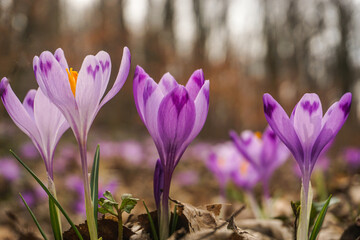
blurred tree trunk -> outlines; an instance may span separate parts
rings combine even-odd
[[[268,87],[272,91],[273,96],[277,98],[278,94],[278,63],[279,57],[277,51],[277,43],[279,39],[277,39],[277,29],[275,25],[271,21],[271,14],[273,13],[271,10],[271,0],[263,0],[264,14],[264,30],[263,28],[264,33],[267,51],[265,58],[266,76],[266,80],[270,83]]]
[[[348,46],[347,46],[349,38],[350,28],[352,12],[352,7],[349,1],[336,0],[334,3],[338,9],[339,21],[339,29],[341,37],[341,40],[337,50],[337,58],[336,56],[337,64],[337,76],[341,83],[341,88],[344,93],[350,91],[354,80],[350,59]]]
[[[193,3],[196,22],[197,35],[194,46],[194,55],[193,59],[195,60],[195,66],[203,66],[205,62],[205,47],[207,35],[207,30],[204,24],[203,19],[202,7],[201,5],[202,1],[200,0],[194,0]]]

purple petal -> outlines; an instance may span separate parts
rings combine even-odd
[[[87,132],[92,122],[95,117],[99,104],[101,96],[100,95],[101,91],[103,74],[100,65],[95,56],[88,55],[84,60],[81,68],[78,75],[75,95],[76,101],[80,115],[81,120],[82,130]]]
[[[160,135],[159,134],[159,129],[158,114],[161,103],[164,97],[160,89],[156,83],[149,77],[145,82],[142,95],[142,101],[144,105],[144,122],[148,130],[154,141],[160,156],[161,161],[165,160],[164,159],[164,150]]]
[[[289,155],[289,151],[272,130],[269,126],[264,132],[262,138],[262,150],[261,157],[262,163],[264,167],[269,174],[272,174],[273,171],[284,163],[287,159]]]
[[[311,154],[311,158],[312,166],[315,164],[316,160],[323,149],[330,141],[334,139],[336,135],[343,125],[348,117],[351,105],[352,97],[351,93],[345,93],[339,101],[334,103],[328,110],[324,116],[322,120],[322,127],[320,133],[313,146]]]
[[[165,73],[167,74],[164,74],[159,83],[160,84],[158,84],[163,94],[166,95],[174,89],[174,88],[178,86],[178,84],[174,77],[169,73]]]
[[[34,57],[34,70],[39,86],[45,94],[47,96],[57,105],[75,105],[75,101],[74,96],[71,90],[69,80],[67,74],[53,55],[50,52],[46,51],[40,55],[38,62]]]
[[[293,113],[294,123],[294,128],[305,151],[310,151],[312,146],[319,134],[321,127],[322,115],[323,117],[321,103],[318,95],[313,93],[311,94],[308,93],[303,96],[297,105],[296,109]]]
[[[103,77],[102,80],[100,95],[101,97],[103,96],[108,84],[110,78],[111,68],[111,61],[110,57],[108,53],[104,51],[101,51],[95,56],[98,61],[100,65]]]
[[[28,113],[31,118],[34,119],[34,99],[36,94],[36,90],[34,89],[30,89],[32,90],[29,90],[23,101],[23,105],[25,109]]]
[[[165,163],[175,167],[176,162],[171,162],[174,161],[178,154],[183,154],[178,152],[179,148],[185,141],[189,136],[193,128],[195,121],[195,107],[194,103],[190,98],[185,87],[179,85],[172,92],[165,96],[160,105],[158,115],[158,125],[160,137],[162,141],[168,155],[171,156],[167,161],[172,161]]]
[[[120,90],[124,84],[128,76],[130,69],[131,59],[131,55],[129,49],[126,47],[124,47],[123,54],[121,62],[119,71],[116,79],[112,87],[106,95],[102,100],[100,104],[98,109],[99,109],[106,103],[114,97]]]
[[[59,48],[55,51],[54,56],[57,61],[58,61],[61,66],[63,70],[69,69],[69,67],[67,61],[65,57],[64,52],[61,48]]]
[[[189,79],[186,85],[186,88],[188,92],[190,97],[192,100],[196,98],[200,90],[203,86],[205,81],[204,76],[202,69],[199,69],[195,71]]]
[[[196,98],[194,102],[195,106],[195,121],[194,126],[191,133],[185,143],[185,149],[187,145],[188,146],[199,133],[203,127],[205,123],[207,116],[209,108],[209,80],[207,80],[203,85]]]
[[[42,157],[46,158],[43,160],[48,162],[48,166],[52,166],[53,155],[58,141],[66,129],[67,130],[69,126],[59,109],[44,95],[40,88],[36,93],[34,104],[34,114],[35,122],[39,131],[41,138],[42,151],[45,156]],[[50,167],[50,173],[52,176],[52,167]]]
[[[262,149],[262,144],[261,139],[257,137],[254,133],[248,130],[247,131],[243,131],[240,137],[233,131],[230,132],[230,136],[234,143],[237,149],[244,158],[254,166],[256,166],[260,168],[261,166],[260,158]]]
[[[135,102],[136,107],[140,117],[145,124],[144,115],[144,107],[143,94],[145,86],[145,84],[147,81],[147,79],[151,79],[147,73],[139,66],[136,66],[133,82],[133,91]]]
[[[267,93],[263,95],[264,111],[266,119],[270,126],[274,132],[280,139],[289,149],[298,163],[302,167],[303,165],[304,151],[290,119],[286,114],[284,110],[277,101],[273,99],[271,95]]]
[[[17,126],[27,135],[33,140],[39,140],[39,134],[33,120],[19,100],[13,91],[9,83],[7,78],[2,78],[0,85],[0,92],[2,101],[9,115]]]

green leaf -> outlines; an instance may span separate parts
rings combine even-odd
[[[150,214],[146,205],[144,201],[143,200],[143,204],[146,210],[147,214],[150,224],[153,235],[154,240],[158,240],[158,237],[155,226]]]
[[[110,191],[105,191],[105,193],[103,195],[104,197],[113,202],[116,203],[116,201],[112,195]]]
[[[59,213],[53,201],[49,198],[49,208],[51,224],[52,227],[55,240],[62,240],[62,233],[59,221],[59,217],[58,213]]]
[[[115,216],[119,216],[118,215],[116,211],[114,211],[114,204],[112,204],[109,200],[102,198],[100,198],[99,201],[99,205],[101,206],[98,210],[99,212],[103,214],[108,213],[109,213]],[[117,205],[116,203],[115,208]]]
[[[320,202],[313,202],[311,211],[310,215],[310,219],[309,228],[310,230],[312,228],[315,222],[316,218],[323,208],[324,206],[327,202],[327,200]],[[332,197],[330,201],[329,206],[330,206],[339,202],[341,201],[338,198],[334,197]]]
[[[47,188],[42,182],[28,166],[11,150],[10,151],[11,153],[19,162],[33,177],[45,191],[49,197],[59,209],[67,220],[68,222],[74,230],[76,234],[80,240],[84,240],[83,239],[81,235],[77,228],[71,220],[67,213],[65,211],[60,204],[50,192]]]
[[[177,209],[177,205],[175,205],[174,207],[174,211],[171,227],[170,236],[175,232],[177,224],[178,218]]]
[[[45,234],[40,225],[35,216],[30,208],[21,194],[20,192],[19,194],[22,200],[34,221],[41,234],[44,239],[44,240],[48,240],[48,239]]]
[[[293,213],[296,218],[299,218],[301,205],[300,202],[300,201],[295,202],[291,201],[291,206]]]
[[[98,144],[94,157],[94,158],[91,175],[90,178],[91,198],[93,202],[94,206],[94,216],[96,220],[98,216],[98,184],[99,168],[100,148]],[[97,228],[97,221],[95,221],[96,225]]]
[[[330,195],[328,199],[326,201],[316,220],[315,224],[310,237],[309,240],[315,240],[317,237],[318,233],[319,233],[323,223],[328,207],[332,196]]]
[[[130,214],[131,210],[136,206],[137,202],[140,199],[134,198],[133,198],[131,194],[123,194],[121,198],[122,198],[122,200],[120,208],[120,212],[124,212],[124,211]]]

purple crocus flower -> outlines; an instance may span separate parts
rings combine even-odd
[[[85,196],[85,203],[87,215],[88,225],[91,240],[97,240],[97,233],[93,210],[93,204],[90,194],[90,188],[88,176],[87,155],[87,136],[92,123],[101,107],[116,95],[120,90],[125,82],[129,72],[130,66],[130,51],[125,46],[119,72],[113,86],[107,94],[103,97],[109,82],[111,67],[111,62],[109,54],[101,50],[96,56],[90,55],[84,58],[79,74],[68,66],[63,50],[59,48],[53,54],[48,51],[43,52],[39,57],[35,56],[33,62],[33,68],[37,82],[44,93],[61,111],[68,122],[78,142],[80,150]]]
[[[211,153],[208,155],[208,159],[206,163],[207,168],[213,173],[217,180],[219,184],[221,196],[224,198],[226,197],[225,194],[226,185],[231,178],[231,175],[234,170],[239,168],[237,167],[242,160],[241,157],[231,142],[227,142],[219,144],[212,147]]]
[[[7,78],[3,78],[0,84],[1,99],[8,113],[16,125],[27,135],[28,135],[39,152],[44,162],[49,179],[48,186],[51,191],[54,191],[53,180],[53,161],[55,148],[60,138],[69,127],[69,126],[62,114],[58,109],[43,93],[40,89],[36,90],[30,90],[25,97],[23,103],[19,101],[12,89]]]
[[[350,109],[352,96],[351,93],[344,94],[341,99],[333,104],[323,116],[322,108],[320,100],[317,94],[312,93],[304,95],[294,109],[290,119],[278,102],[268,94],[264,94],[263,99],[265,116],[269,124],[277,136],[279,137],[292,153],[300,168],[302,175],[302,187],[300,221],[297,235],[299,240],[308,239],[308,224],[312,199],[312,195],[310,181],[310,177],[315,164],[320,154],[328,143],[335,138],[336,135],[348,117]]]
[[[249,130],[243,131],[241,135],[242,136],[238,136],[235,131],[231,131],[230,135],[235,145],[238,150],[249,163],[257,170],[262,182],[265,199],[270,199],[269,186],[269,182],[271,177],[275,170],[283,164],[288,158],[289,152],[282,142],[279,140],[269,126],[262,135],[258,132],[255,133]]]
[[[232,142],[227,142],[214,146],[206,164],[208,168],[216,177],[219,183],[220,187],[221,194],[225,199],[225,191],[226,185],[231,179],[239,187],[246,191],[250,191],[255,186],[258,181],[258,174],[254,168],[250,165],[238,151]]]
[[[137,109],[140,117],[146,126],[155,143],[159,156],[164,178],[162,191],[157,192],[162,198],[161,206],[158,210],[160,214],[160,240],[168,239],[168,222],[169,224],[168,201],[171,179],[174,170],[186,148],[198,134],[204,125],[207,116],[209,104],[209,80],[205,81],[202,70],[198,70],[194,72],[185,86],[179,85],[170,73],[166,73],[162,78],[158,84],[138,65],[135,71],[133,86],[134,96]],[[161,171],[154,171],[161,175]],[[155,179],[159,177],[155,175]]]

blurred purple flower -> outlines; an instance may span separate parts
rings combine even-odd
[[[343,156],[345,160],[349,165],[350,167],[355,168],[359,168],[360,166],[360,148],[350,147],[349,147],[345,149],[343,153]]]
[[[188,171],[183,171],[178,173],[174,176],[175,180],[179,186],[189,186],[197,184],[199,180],[199,175],[197,171],[191,170],[186,170]]]
[[[101,50],[96,56],[90,55],[85,58],[79,73],[69,68],[63,50],[59,48],[53,54],[48,51],[41,53],[40,57],[35,56],[33,62],[33,67],[36,79],[41,89],[44,93],[61,111],[71,127],[79,145],[82,165],[82,171],[84,186],[88,228],[90,233],[90,239],[97,239],[97,231],[93,211],[93,204],[91,200],[87,161],[87,138],[89,130],[97,114],[104,104],[110,100],[119,92],[126,80],[130,69],[130,54],[129,49],[125,46],[119,72],[113,86],[107,94],[103,97],[110,79],[111,66],[111,62],[109,54]]]
[[[11,182],[16,180],[19,178],[20,174],[20,170],[18,165],[13,159],[7,158],[3,158],[1,159],[0,160],[0,176],[1,176],[5,179]]]
[[[268,184],[275,170],[283,164],[288,158],[289,152],[283,143],[279,140],[269,126],[262,135],[258,132],[254,133],[251,131],[247,130],[243,132],[240,137],[233,130],[230,135],[237,149],[242,156],[252,165],[253,169],[257,171],[263,186],[264,194],[267,199],[271,198],[270,197]]]
[[[30,90],[27,94],[22,104],[21,103],[14,93],[7,78],[3,78],[0,85],[1,98],[8,113],[14,122],[25,134],[29,136],[42,157],[44,161],[47,173],[51,180],[53,181],[53,161],[55,148],[60,138],[69,127],[69,126],[62,114],[55,105],[50,102],[40,89],[36,90]],[[48,183],[50,190],[52,190],[52,183]]]
[[[244,190],[249,191],[255,186],[259,179],[259,176],[256,170],[240,155],[238,151],[232,142],[227,142],[214,146],[206,164],[208,168],[216,177],[219,183],[221,195],[225,198],[225,191],[226,185],[231,179],[238,186]]]
[[[37,158],[39,155],[39,153],[33,143],[29,142],[25,142],[27,143],[22,144],[20,149],[21,155],[28,159],[32,159],[30,160]]]
[[[328,143],[333,140],[340,129],[345,122],[349,114],[351,103],[351,93],[344,94],[341,99],[333,104],[323,116],[321,102],[317,94],[305,94],[295,107],[290,118],[289,118],[284,110],[276,100],[270,94],[264,94],[263,99],[265,116],[270,126],[278,137],[282,140],[292,153],[300,168],[302,175],[303,190],[302,191],[300,224],[298,230],[298,239],[303,239],[307,238],[308,230],[308,222],[310,211],[308,204],[311,204],[312,199],[311,192],[309,196],[310,179],[313,168],[320,154]]]
[[[210,154],[212,150],[212,146],[210,143],[204,142],[198,142],[196,143],[191,145],[187,151],[187,153],[186,158],[190,160],[198,160],[206,164],[207,160],[208,162],[208,157]]]
[[[209,104],[209,80],[205,81],[202,70],[195,71],[185,86],[179,85],[170,73],[166,73],[162,78],[158,85],[140,66],[136,66],[133,84],[133,88],[136,107],[140,117],[146,126],[157,148],[164,173],[164,187],[162,193],[162,201],[160,215],[160,239],[162,240],[168,237],[168,225],[169,221],[168,210],[168,201],[171,179],[174,170],[186,148],[198,134],[204,125],[207,116]]]
[[[28,190],[21,193],[21,194],[24,199],[30,208],[34,206],[36,202],[34,194],[31,190]],[[19,199],[19,203],[20,201],[23,205],[23,203],[21,199]]]
[[[139,164],[143,161],[144,157],[143,147],[142,146],[139,142],[132,140],[127,140],[129,141],[124,141],[120,142],[118,148],[120,158],[121,157],[130,163],[135,164]]]

